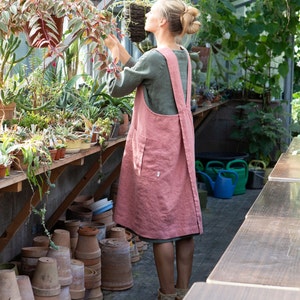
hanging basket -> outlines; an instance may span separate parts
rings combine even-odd
[[[145,17],[146,13],[150,10],[150,6],[140,5],[135,3],[131,3],[127,5],[126,5],[124,9],[124,18],[126,22],[126,26],[129,38],[130,38],[132,42],[137,42],[137,43],[142,41],[147,37],[147,33],[144,28],[145,24]]]

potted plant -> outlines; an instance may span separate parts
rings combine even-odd
[[[30,133],[26,138],[20,139],[16,139],[14,144],[11,145],[8,150],[12,155],[17,166],[19,170],[25,172],[26,175],[33,191],[36,186],[39,190],[41,196],[42,193],[41,188],[41,184],[43,180],[41,176],[37,175],[37,172],[41,166],[47,171],[52,164],[52,159],[48,148],[43,139],[43,135],[39,133]]]
[[[10,150],[10,146],[12,146],[13,142],[13,137],[7,134],[3,134],[1,138],[0,147],[0,178],[3,178],[10,173],[10,167],[13,161],[13,158],[12,153]]]
[[[249,154],[250,159],[259,160],[263,161],[268,166],[270,162],[276,161],[284,149],[285,145],[285,140],[289,134],[284,125],[285,115],[282,107],[279,102],[273,106],[263,110],[260,104],[249,102],[245,104],[237,106],[236,125],[235,129],[232,133],[231,137],[238,140],[243,148],[243,144]]]
[[[0,34],[0,115],[4,120],[12,119],[14,116],[16,105],[16,100],[20,98],[23,90],[22,85],[23,77],[20,71],[23,60],[28,57],[32,50],[28,50],[25,55],[18,57],[16,53],[21,43],[21,39],[17,36],[11,34],[8,36],[2,38]]]

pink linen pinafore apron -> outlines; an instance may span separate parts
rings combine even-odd
[[[188,84],[186,102],[184,97],[177,58],[175,54],[169,48],[159,48],[152,51],[159,51],[164,55],[167,61],[175,99],[178,111],[177,115],[164,115],[155,113],[149,109],[144,100],[143,87],[139,86],[137,90],[132,120],[125,147],[120,175],[117,199],[114,212],[114,218],[115,222],[134,231],[139,236],[152,239],[167,239],[194,234],[199,234],[203,232],[202,219],[196,181],[194,158],[194,130],[192,116],[190,108],[191,80],[191,68],[189,60],[188,78],[187,83]]]

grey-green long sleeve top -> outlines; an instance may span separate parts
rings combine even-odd
[[[174,98],[169,74],[166,61],[162,54],[153,49],[142,55],[136,62],[131,58],[117,78],[113,73],[107,73],[106,79],[109,93],[114,97],[122,97],[129,94],[135,90],[138,86],[142,84],[144,89],[144,94],[145,100],[149,108],[156,113],[167,115],[177,114],[177,110]],[[185,50],[174,50],[178,60],[183,87],[184,95],[186,95],[187,75],[188,58]]]

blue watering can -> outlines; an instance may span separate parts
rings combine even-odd
[[[208,193],[213,194],[214,197],[223,199],[227,199],[232,198],[236,184],[238,180],[238,176],[237,172],[229,170],[220,170],[215,181],[212,180],[211,177],[204,172],[200,171],[197,172],[197,174],[200,174],[206,185],[208,192]]]

